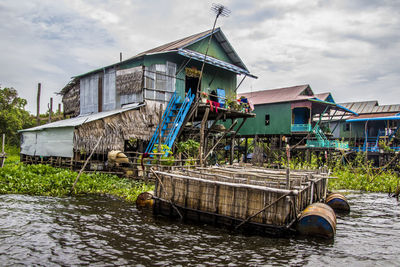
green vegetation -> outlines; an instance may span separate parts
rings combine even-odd
[[[12,145],[19,145],[18,129],[19,130],[31,127],[35,125],[35,121],[33,117],[25,109],[27,102],[25,99],[18,97],[17,91],[13,88],[0,88],[0,133],[6,133],[6,143]]]
[[[174,163],[174,159],[173,154],[171,148],[169,148],[169,146],[165,144],[161,144],[161,148],[159,152],[158,144],[155,144],[152,152],[155,153],[162,153],[161,157],[159,157],[161,165],[170,166],[172,166]],[[157,164],[158,160],[159,159],[155,159],[154,161],[153,159],[153,164]],[[167,152],[168,152],[168,156],[166,156]]]
[[[353,190],[358,190],[374,192],[394,192],[399,184],[399,177],[394,173],[390,171],[386,171],[381,173],[369,173],[359,168],[355,169],[345,168],[341,168],[343,169],[338,169],[333,172],[333,176],[339,177],[336,179],[331,179],[329,182],[329,189],[332,190],[344,189]]]
[[[49,196],[66,196],[68,195],[77,176],[77,173],[67,169],[56,168],[48,165],[26,165],[19,163],[19,150],[14,147],[7,147],[6,152],[8,157],[5,163],[4,168],[0,168],[0,194],[23,194]],[[104,194],[119,197],[128,201],[135,201],[139,194],[154,189],[154,187],[145,183],[128,179],[118,177],[114,175],[95,173],[83,173],[80,178],[72,194],[76,195],[89,194]]]
[[[359,190],[373,192],[394,192],[396,188],[400,185],[400,177],[392,170],[386,170],[373,167],[372,162],[365,162],[365,153],[357,153],[356,157],[351,161],[347,161],[344,157],[340,157],[330,162],[328,166],[332,172],[332,176],[337,177],[337,179],[329,179],[329,190],[335,190],[343,189],[352,190]],[[291,169],[316,169],[323,164],[323,158],[312,154],[310,163],[301,158],[297,157],[291,159],[290,166]],[[286,166],[287,162],[283,160],[282,165]]]
[[[182,153],[183,157],[184,158],[188,160],[185,163],[186,166],[195,165],[198,157],[199,151],[200,143],[194,140],[190,139],[186,140],[188,141],[182,141],[178,143],[177,143],[176,147],[177,149],[177,153]]]

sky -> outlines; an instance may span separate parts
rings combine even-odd
[[[217,23],[251,73],[259,77],[258,79],[246,78],[238,92],[256,91],[305,84],[309,84],[315,93],[330,92],[337,103],[356,101],[378,100],[379,104],[400,104],[400,1],[396,0],[306,0],[278,0],[260,1],[226,0],[218,2],[231,10],[230,17],[220,17]],[[125,59],[152,48],[211,28],[215,17],[210,8],[214,1],[200,0],[155,0],[149,1],[125,0],[0,0],[0,87],[15,87],[20,96],[28,100],[27,110],[35,114],[37,87],[39,81],[42,86],[41,113],[46,112],[50,97],[54,97],[54,107],[62,98],[56,94],[70,81],[71,77],[101,67],[118,62],[120,51]]]

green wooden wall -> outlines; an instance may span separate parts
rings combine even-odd
[[[232,62],[219,43],[213,38],[211,41],[208,51],[207,55],[221,60],[232,64]],[[206,38],[193,44],[186,48],[203,54],[206,52],[209,39],[210,38]]]
[[[345,121],[341,121],[337,127],[339,128],[339,138],[343,138],[347,139],[351,137],[351,138],[363,138],[365,133],[365,127],[364,122],[355,123],[351,123],[351,132],[350,130],[346,131],[346,123]]]
[[[276,103],[273,104],[256,105],[253,113],[256,113],[256,117],[248,119],[247,120],[240,130],[238,134],[241,135],[249,135],[253,136],[257,134],[258,135],[291,135],[291,124],[292,116],[291,107],[290,103]],[[270,115],[270,121],[269,125],[265,125],[265,117],[266,113]],[[238,124],[240,126],[241,119]]]

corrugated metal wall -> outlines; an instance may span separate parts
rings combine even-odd
[[[103,81],[103,104],[102,102],[103,111],[108,111],[116,109],[116,72],[114,68],[112,68],[105,71]]]
[[[99,74],[93,74],[86,77],[81,78],[80,81],[80,115],[87,114],[98,112],[98,86]]]
[[[63,127],[61,128],[55,128],[47,129],[40,131],[22,132],[21,137],[21,153],[26,155],[35,156],[37,155],[42,156],[51,157],[49,156],[60,157],[73,157],[73,139],[74,127]]]

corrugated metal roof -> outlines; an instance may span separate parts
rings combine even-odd
[[[88,115],[80,116],[74,118],[63,120],[58,121],[35,127],[27,129],[21,130],[18,132],[40,131],[46,129],[53,128],[70,127],[74,127],[97,120],[117,114],[121,113],[138,108],[145,105],[146,104],[142,104],[136,103],[123,108],[115,110],[96,113]]]
[[[269,90],[265,90],[253,92],[246,92],[239,94],[238,93],[238,97],[244,96],[250,100],[254,105],[260,104],[264,104],[284,102],[288,102],[298,100],[302,100],[311,98],[315,97],[309,85],[307,84],[305,85],[301,85],[289,87],[275,89]]]
[[[121,62],[119,62],[100,68],[73,77],[76,78],[84,76],[101,71],[108,68],[113,67],[132,60],[139,59],[144,56],[149,55],[167,53],[176,52],[180,49],[184,49],[192,44],[210,36],[212,30],[208,30],[203,32],[186,37],[154,48],[140,53]],[[219,43],[223,48],[228,56],[234,64],[236,66],[240,68],[245,70],[248,76],[255,77],[255,76],[249,74],[249,71],[245,65],[226,38],[221,29],[218,28],[214,30],[213,36]]]
[[[164,52],[177,51],[186,48],[194,43],[195,43],[210,36],[212,31],[213,30],[208,30],[203,32],[186,37],[154,48],[140,53],[135,56],[130,58],[131,59],[142,56],[157,53]],[[233,64],[243,69],[249,73],[248,69],[233,48],[223,33],[220,28],[216,28],[213,33],[213,38],[215,38],[222,47],[230,59],[232,60]]]
[[[378,101],[374,100],[375,101],[367,101],[355,102],[341,103],[339,104],[359,114],[361,116],[358,118],[366,117],[370,118],[378,116],[383,116],[387,115],[388,116],[396,114],[400,112],[400,104],[388,105],[383,105],[379,106]],[[343,116],[344,112],[337,111],[333,117],[334,111],[331,111],[332,121],[340,120],[344,120],[351,119],[348,115]],[[323,120],[328,120],[327,116]]]
[[[371,113],[372,113],[373,110],[375,106],[378,106],[378,101],[374,100],[375,101],[369,101],[355,102],[341,103],[339,104],[354,111],[358,113],[358,114]]]
[[[194,34],[190,36],[173,41],[151,49],[147,50],[136,55],[130,58],[131,59],[144,55],[168,51],[177,50],[192,44],[195,42],[200,40],[210,35],[211,31],[211,29],[200,33]],[[214,34],[217,30],[220,30],[220,28],[218,28],[214,30]]]

